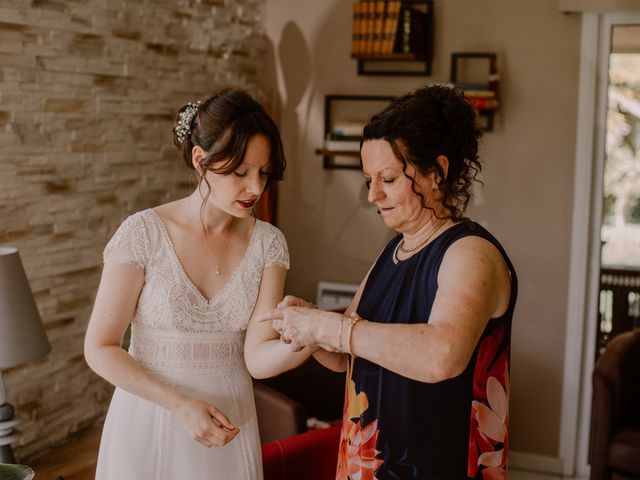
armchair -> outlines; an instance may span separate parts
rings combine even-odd
[[[325,429],[314,430],[263,445],[262,452],[264,475],[264,480],[335,480],[341,427],[337,426]]]
[[[254,394],[261,444],[269,443],[284,438],[296,435],[307,431],[307,412],[305,408],[297,402],[286,395],[274,389],[259,381],[253,380]]]
[[[592,378],[593,386],[593,395],[590,450],[591,480],[621,480],[640,479],[640,328],[618,335],[610,340],[605,351],[596,362]]]

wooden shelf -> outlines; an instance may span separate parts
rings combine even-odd
[[[361,152],[357,151],[348,151],[330,150],[319,148],[314,151],[317,155],[328,156],[337,156],[335,155],[348,156],[359,157]]]
[[[425,55],[421,55],[411,52],[405,53],[399,53],[377,54],[352,54],[350,58],[360,60],[385,61],[409,61],[424,60]]]

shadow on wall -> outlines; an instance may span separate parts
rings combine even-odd
[[[310,54],[306,39],[298,26],[290,20],[284,27],[278,43],[278,52],[279,64],[273,55],[273,69],[275,76],[272,80],[273,89],[279,100],[278,117],[286,155],[288,160],[287,175],[294,180],[289,182],[298,198],[302,198],[298,190],[302,184],[298,180],[301,174],[302,143],[301,138],[301,125],[306,125],[308,121],[298,121],[298,110],[308,116],[310,110],[309,106],[300,108],[304,97],[311,83],[311,65]],[[279,88],[278,73],[282,84],[282,89]],[[280,98],[280,91],[284,92],[285,98]],[[269,40],[269,46],[273,47]]]

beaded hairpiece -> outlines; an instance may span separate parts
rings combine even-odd
[[[191,125],[198,108],[201,103],[199,100],[195,102],[189,102],[186,107],[179,115],[179,119],[176,126],[175,130],[177,139],[180,144],[184,143],[187,135],[191,133]]]

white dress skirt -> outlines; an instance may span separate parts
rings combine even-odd
[[[119,388],[115,389],[103,429],[96,473],[96,480],[173,480],[192,479],[249,480],[262,479],[261,451],[251,378],[244,362],[243,349],[247,323],[255,305],[263,268],[276,264],[288,268],[288,254],[283,235],[273,226],[257,221],[246,254],[227,285],[212,299],[208,300],[195,288],[182,267],[164,225],[154,210],[145,210],[130,217],[123,223],[105,249],[105,261],[133,262],[145,270],[145,281],[132,325],[129,352],[139,365],[161,381],[193,397],[213,405],[226,415],[240,431],[227,445],[209,448],[192,439],[180,421],[168,410]]]

